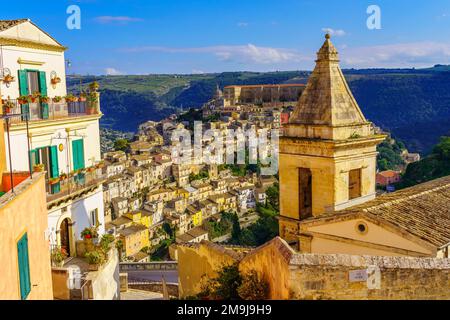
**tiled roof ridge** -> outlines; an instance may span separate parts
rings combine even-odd
[[[392,205],[397,204],[428,194],[442,190],[450,187],[450,182],[446,183],[447,184],[437,186],[434,188],[426,190],[424,190],[418,193],[410,195],[406,195],[398,199],[394,199],[389,201],[362,209],[363,212],[369,212],[380,208],[392,206]],[[413,188],[415,187],[411,187],[409,188]],[[429,181],[432,182],[434,181]]]

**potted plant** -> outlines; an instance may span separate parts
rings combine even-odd
[[[12,75],[8,74],[4,76],[3,81],[6,85],[9,85],[10,83],[15,81],[15,79]]]
[[[23,105],[26,104],[30,103],[30,99],[29,96],[20,96],[17,100],[19,104]]]
[[[87,100],[87,96],[85,92],[83,91],[82,91],[79,96],[78,101],[83,102],[85,102]]]
[[[93,227],[89,228],[85,228],[81,233],[81,237],[84,238],[82,239],[88,242],[92,242],[93,239],[97,239],[98,237],[98,233],[97,228]]]
[[[97,81],[95,81],[91,83],[90,82],[89,87],[90,91],[96,92],[99,88],[99,85]]]
[[[49,103],[50,98],[47,96],[41,96],[40,98],[40,102],[45,104]]]
[[[66,102],[76,102],[78,99],[72,94],[68,94],[65,98]]]
[[[85,254],[85,258],[86,258],[89,265],[89,270],[94,271],[98,270],[100,266],[104,263],[105,259],[105,258],[102,253],[96,250],[92,251]]]
[[[88,95],[87,99],[88,103],[86,113],[90,115],[93,114],[97,114],[98,98],[98,96],[96,92],[92,92]]]
[[[12,101],[8,99],[9,100],[4,101],[3,104],[4,109],[4,113],[7,114],[11,113],[11,111],[15,106],[15,105]]]
[[[58,77],[56,76],[51,79],[51,84],[54,85],[55,85],[61,82],[61,79]]]
[[[102,251],[105,255],[105,257],[107,257],[111,249],[112,245],[115,241],[115,237],[113,235],[109,234],[104,234],[101,239],[100,242],[100,247]]]
[[[49,180],[49,184],[51,185],[54,185],[60,182],[60,178],[58,177],[54,178],[50,178]]]
[[[61,102],[62,98],[61,96],[56,96],[52,98],[53,102],[57,103]]]
[[[66,173],[62,172],[59,177],[60,181],[64,181],[68,178]]]
[[[55,266],[60,268],[63,267],[64,263],[64,260],[69,256],[64,248],[54,248],[51,253],[51,259],[53,263]]]
[[[33,166],[33,171],[36,172],[43,172],[44,170],[44,164],[37,164]]]

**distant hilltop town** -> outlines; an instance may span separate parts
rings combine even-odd
[[[450,299],[448,289],[450,233],[450,178],[439,172],[422,183],[397,191],[393,188],[403,177],[399,172],[420,160],[420,155],[411,154],[365,117],[347,84],[339,65],[339,55],[328,34],[317,55],[316,66],[306,85],[292,84],[217,87],[214,96],[200,109],[172,115],[158,122],[144,121],[132,139],[128,135],[116,136],[111,150],[102,154],[99,122],[103,115],[99,84],[94,81],[73,93],[67,92],[65,58],[67,48],[28,19],[0,21],[1,81],[0,169],[1,173],[0,215],[2,275],[0,279],[0,299],[108,300],[141,298],[270,299]],[[279,147],[274,149],[277,140],[267,139],[267,150],[280,151],[271,155],[280,167],[274,175],[262,174],[265,164],[260,161],[250,161],[250,155],[244,152],[243,163],[207,163],[193,153],[186,162],[174,161],[175,134],[181,130],[193,130],[196,121],[203,121],[202,132],[213,129],[229,146],[237,143],[226,135],[232,130],[252,131],[266,139],[270,130],[280,130]],[[400,157],[400,161],[383,162],[383,166],[398,165],[395,170],[377,170],[378,145]],[[216,277],[220,272],[234,283],[230,296],[224,296]],[[436,147],[432,163],[447,163],[447,154]],[[213,142],[201,136],[200,147],[209,147]],[[227,156],[224,149],[216,152],[221,156]]]

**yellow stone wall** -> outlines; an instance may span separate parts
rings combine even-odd
[[[22,189],[23,184],[16,187],[16,192],[17,196],[8,202],[0,204],[0,232],[2,239],[2,243],[0,246],[0,299],[20,299],[20,292],[17,251],[17,241],[27,232],[28,238],[29,264],[30,268],[31,291],[27,299],[32,300],[53,299],[52,282],[49,244],[45,237],[47,226],[47,212],[44,174],[34,176],[32,181],[28,179],[25,183],[28,185]]]
[[[312,233],[314,236],[311,242],[310,252],[315,253],[334,253],[360,255],[402,256],[421,256],[436,257],[436,250],[420,239],[415,239],[412,235],[401,234],[394,228],[390,232],[386,226],[382,227],[366,219],[351,219],[346,221],[338,221],[334,223],[329,223],[321,225],[302,225],[302,232]],[[363,223],[368,230],[364,233],[358,232],[357,227],[359,223]]]
[[[214,277],[217,275],[216,271],[226,265],[231,265],[237,261],[236,255],[221,247],[215,244],[202,242],[201,244],[193,245],[181,245],[177,246],[177,255],[179,267],[178,273],[179,277],[179,292],[180,298],[184,298],[198,294],[201,290],[201,286],[203,279],[209,279]]]

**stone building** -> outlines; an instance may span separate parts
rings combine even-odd
[[[450,194],[450,176],[376,198],[376,145],[385,139],[384,135],[375,134],[371,124],[365,118],[352,95],[338,64],[339,60],[338,53],[327,35],[326,40],[319,52],[316,66],[289,122],[284,129],[285,136],[280,139],[280,236],[302,252],[315,253],[337,253],[363,255],[448,257],[450,242],[450,208],[448,201]]]

